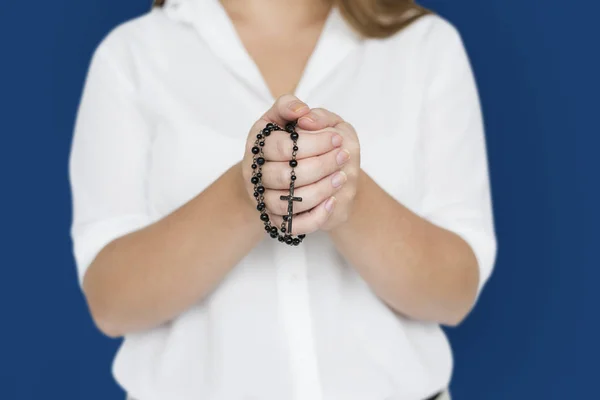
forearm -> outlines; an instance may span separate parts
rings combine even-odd
[[[436,226],[412,212],[389,195],[361,170],[354,205],[348,221],[331,231],[331,236],[338,250],[352,264],[380,298],[396,311],[414,319],[434,321],[455,326],[467,315],[475,300],[479,279],[477,261],[469,245],[456,234]]]
[[[128,332],[145,329],[168,321],[205,297],[242,258],[261,240],[263,232],[244,190],[239,163],[230,169],[204,191],[168,216],[145,228],[113,241],[100,252],[86,273],[83,286],[90,309],[96,323],[103,332],[111,336],[120,336]]]

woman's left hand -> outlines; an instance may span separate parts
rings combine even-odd
[[[334,131],[343,137],[343,147],[350,152],[350,157],[348,161],[341,170],[347,175],[347,181],[343,186],[335,195],[335,206],[332,214],[327,221],[321,228],[322,230],[329,231],[339,226],[348,220],[353,206],[358,187],[358,182],[360,174],[360,146],[358,138],[353,126],[334,113],[322,108],[315,108],[298,120],[297,131],[300,135],[324,131]]]

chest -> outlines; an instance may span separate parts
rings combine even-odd
[[[300,79],[317,43],[323,25],[323,21],[304,27],[296,29],[281,29],[281,26],[258,28],[254,25],[233,21],[240,41],[259,71],[270,93],[275,98],[288,93],[294,93]]]
[[[145,69],[152,72],[140,78],[141,97],[152,114],[152,144],[149,156],[147,186],[150,209],[156,216],[165,215],[200,193],[230,167],[242,159],[246,138],[252,125],[272,105],[273,97],[265,90],[259,74],[253,74],[246,69],[234,70],[201,44],[194,44],[187,53],[176,53],[168,62]],[[354,47],[345,53],[330,57],[322,54],[321,60],[309,62],[295,93],[311,107],[323,107],[335,112],[355,127],[361,144],[361,167],[386,191],[409,207],[419,200],[419,121],[422,100],[418,72],[411,63],[399,63],[377,47],[365,45]]]

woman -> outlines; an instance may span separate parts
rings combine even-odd
[[[126,338],[114,361],[113,375],[131,398],[139,400],[322,400],[447,399],[452,365],[451,351],[439,324],[456,325],[465,318],[490,274],[496,256],[483,130],[475,83],[459,34],[449,23],[408,1],[341,0],[335,4],[318,0],[288,1],[240,0],[170,0],[145,15],[117,27],[99,45],[92,60],[78,114],[70,163],[74,203],[73,240],[80,281],[96,325],[106,336]],[[290,120],[297,140],[289,132],[263,129],[273,123],[283,128]],[[257,179],[257,156],[265,158]],[[293,215],[291,233],[284,218]],[[298,240],[286,246],[290,234]],[[295,201],[289,198],[293,181]]]

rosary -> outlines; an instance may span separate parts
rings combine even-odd
[[[257,201],[257,209],[260,213],[260,219],[263,221],[265,230],[272,238],[289,245],[298,246],[306,236],[302,234],[295,237],[292,235],[293,211],[294,202],[301,202],[303,198],[294,196],[294,188],[296,177],[295,168],[298,164],[296,157],[298,149],[297,142],[299,136],[295,129],[296,127],[296,122],[288,122],[284,129],[273,123],[269,123],[257,135],[254,145],[251,150],[253,155],[252,172],[251,182],[254,186],[254,192],[253,194]],[[277,227],[272,225],[269,216],[266,211],[266,206],[264,202],[264,196],[265,188],[261,185],[262,177],[262,167],[266,161],[264,157],[263,148],[265,144],[265,139],[274,131],[284,131],[290,134],[290,138],[293,143],[292,159],[288,162],[292,168],[290,176],[289,196],[280,196],[280,200],[288,202],[287,215],[283,215],[283,221],[279,230]]]

